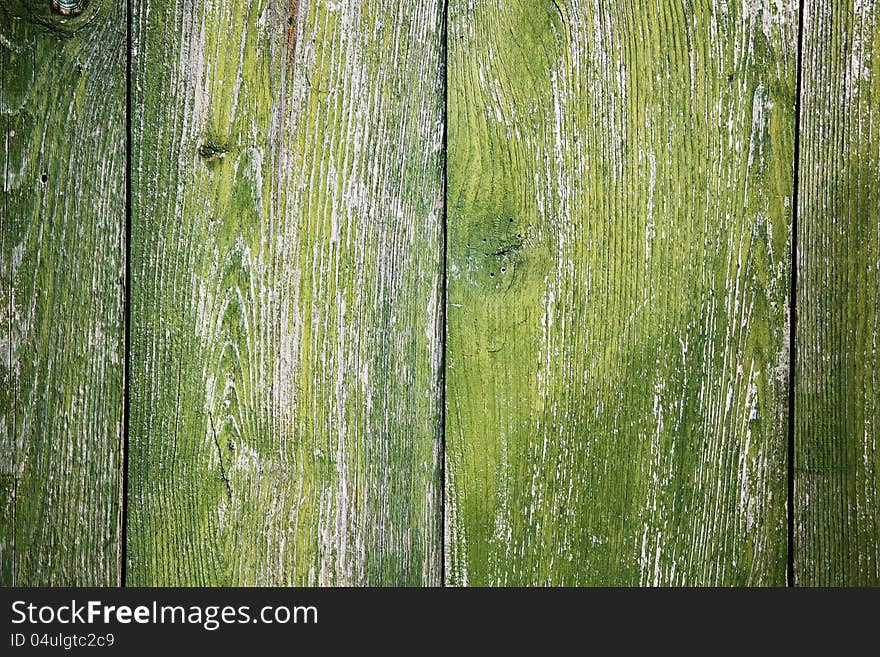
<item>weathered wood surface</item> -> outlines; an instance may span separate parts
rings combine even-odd
[[[877,349],[880,326],[880,6],[872,0],[809,0],[805,1],[800,156],[796,390],[795,529],[795,583],[803,585],[880,585],[880,356]]]
[[[448,0],[448,62],[444,62],[444,3],[394,0],[133,0],[131,351],[124,355],[126,2],[91,0],[80,14],[62,17],[48,0],[14,0],[0,4],[0,176],[0,585],[118,584],[126,567],[128,584],[440,584],[443,550],[449,584],[784,584],[786,565],[787,400],[798,6],[796,0],[668,3],[579,0]],[[872,0],[805,0],[799,163],[793,534],[794,584],[880,585],[880,481],[878,357],[880,314],[880,7]],[[123,392],[126,356],[130,359],[131,413],[127,565],[121,562]],[[443,324],[443,159],[448,160],[448,325]],[[446,413],[445,538],[441,536],[442,411]],[[444,78],[448,74],[448,153],[444,154]]]
[[[446,512],[447,570],[450,584],[486,585],[575,584],[784,584],[786,575],[786,476],[788,323],[797,51],[797,2],[689,3],[492,0],[451,0],[449,13],[448,218],[449,237]]]
[[[437,1],[412,3],[401,0],[237,0],[226,2],[135,0],[133,35],[133,165],[131,399],[128,582],[135,585],[292,584],[437,584],[440,580],[440,409],[442,166],[442,11]]]
[[[3,136],[0,158],[3,186],[0,220],[0,478],[0,582],[4,585],[116,585],[120,579],[120,556],[123,367],[123,283],[125,200],[125,2],[93,0],[81,14],[65,18],[52,11],[50,2],[15,0],[0,5],[0,119]]]

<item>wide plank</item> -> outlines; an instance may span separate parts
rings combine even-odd
[[[138,585],[420,585],[440,582],[440,413],[442,216],[442,12],[437,0],[415,3],[398,0],[176,0],[133,0],[133,146],[131,398],[128,583]]]
[[[802,585],[845,586],[880,586],[880,355],[877,348],[880,329],[880,5],[873,1],[849,0],[806,0],[804,12],[799,184],[796,394],[794,539],[795,583]]]
[[[0,226],[0,542],[0,584],[24,586],[118,585],[121,578],[121,501],[124,355],[125,101],[126,10],[124,1],[58,2],[13,0],[0,4],[0,170],[3,180]]]
[[[776,585],[786,583],[788,332],[789,327],[798,2],[651,2],[644,0],[449,0],[448,282],[446,567],[451,585]]]

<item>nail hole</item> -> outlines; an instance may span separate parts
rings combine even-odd
[[[494,277],[495,276],[494,272],[490,272],[490,277]]]
[[[48,174],[46,173],[42,173],[39,179],[42,184],[46,184],[48,181]]]
[[[506,273],[506,268],[501,268],[501,273]]]
[[[72,17],[81,14],[87,3],[87,0],[53,0],[51,6],[54,11],[64,17]]]

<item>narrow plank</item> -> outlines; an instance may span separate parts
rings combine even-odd
[[[447,397],[447,570],[451,584],[489,585],[671,585],[784,584],[786,573],[787,370],[797,18],[796,1],[650,3],[642,0],[451,0],[449,26],[449,295]]]
[[[437,1],[359,0],[341,3],[322,0],[134,0],[131,400],[128,583],[139,585],[213,585],[438,584],[440,576],[440,302],[442,182],[442,124],[441,11]]]
[[[0,219],[0,319],[0,551],[0,585],[119,585],[121,570],[120,548],[123,378],[123,281],[125,201],[125,2],[93,0],[82,10],[82,3],[56,3],[70,9],[66,17],[53,10],[50,2],[15,0],[0,5],[0,117],[4,138],[0,159],[3,176],[2,215]]]
[[[880,356],[877,349],[880,324],[880,6],[872,0],[809,0],[805,3],[800,154],[796,391],[795,524],[795,578],[799,585],[880,585]]]

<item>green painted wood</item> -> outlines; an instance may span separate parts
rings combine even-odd
[[[797,51],[797,2],[745,3],[554,0],[451,0],[449,22],[449,233],[446,532],[449,583],[459,585],[605,584],[640,585],[784,584],[786,576],[786,520],[788,328]]]
[[[49,1],[15,0],[0,5],[0,170],[3,176],[2,209],[0,216],[0,310],[0,582],[4,585],[117,585],[121,577],[120,547],[123,377],[123,284],[125,201],[125,2],[93,0],[80,12],[76,3],[59,3],[74,10],[66,18],[55,11]]]
[[[796,390],[795,527],[795,582],[804,585],[880,585],[880,356],[877,351],[880,322],[880,4],[853,0],[809,0],[805,3],[800,153]]]
[[[134,585],[438,584],[440,576],[440,301],[442,193],[442,13],[437,1],[234,0],[227,2],[135,0],[133,35],[133,161],[130,482],[127,581]]]

